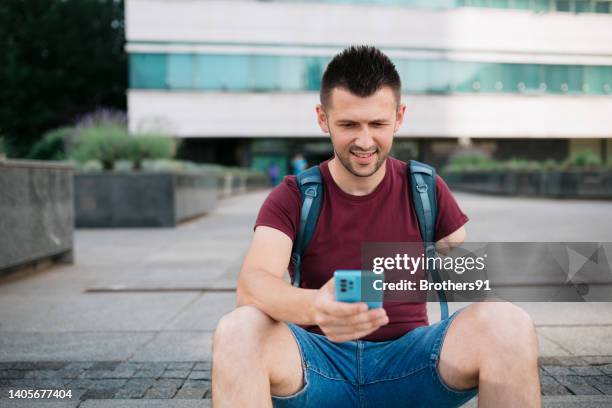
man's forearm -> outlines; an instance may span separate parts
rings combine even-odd
[[[237,300],[238,306],[252,304],[273,318],[280,321],[287,321],[304,325],[315,325],[314,319],[313,302],[318,290],[296,288],[281,279],[265,271],[251,271],[246,273],[242,273],[238,283],[237,294]]]

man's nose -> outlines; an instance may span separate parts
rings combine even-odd
[[[368,151],[373,150],[375,144],[369,129],[367,125],[366,127],[362,127],[358,137],[357,138],[354,143],[356,147],[360,148],[361,150]]]

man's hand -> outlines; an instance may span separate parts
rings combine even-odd
[[[315,321],[330,341],[341,342],[358,339],[373,332],[383,325],[387,324],[389,320],[384,308],[380,308],[369,310],[365,302],[351,303],[335,301],[334,282],[333,277],[319,289],[313,304]]]

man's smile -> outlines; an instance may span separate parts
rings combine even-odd
[[[358,164],[366,165],[370,163],[375,155],[377,151],[365,152],[361,152],[351,151],[351,154],[356,157],[356,160]]]

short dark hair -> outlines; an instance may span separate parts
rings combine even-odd
[[[401,87],[401,79],[392,61],[381,51],[377,47],[361,45],[348,47],[334,57],[328,64],[322,77],[320,93],[320,101],[323,106],[329,105],[331,92],[335,88],[343,88],[360,97],[366,97],[373,94],[384,86],[390,87],[394,93],[398,106],[400,101]]]

